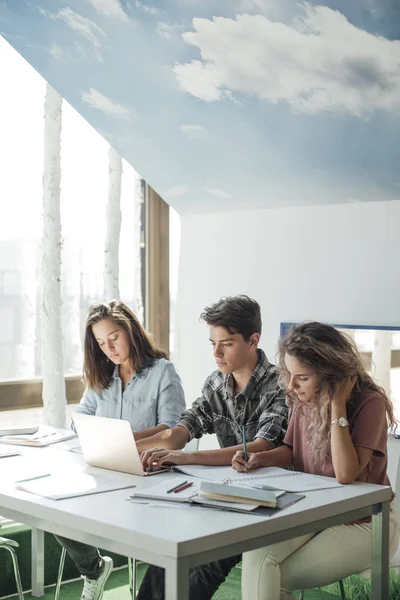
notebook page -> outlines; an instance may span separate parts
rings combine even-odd
[[[265,467],[258,469],[253,474],[236,472],[231,466],[216,466],[194,465],[176,465],[172,470],[181,472],[193,477],[197,477],[201,479],[218,482],[239,481],[242,479],[249,481],[251,477],[264,478],[267,476],[272,476],[293,474],[293,471],[289,471],[278,467]]]
[[[301,473],[301,477],[297,477],[297,473],[286,477],[269,477],[265,478],[261,481],[253,482],[257,487],[261,487],[263,489],[275,489],[284,490],[287,492],[302,492],[313,491],[332,488],[342,487],[342,485],[334,478]]]
[[[149,486],[143,489],[135,491],[132,495],[133,498],[145,498],[151,500],[167,500],[173,502],[187,502],[194,496],[198,494],[201,481],[199,480],[188,480],[181,476],[174,478],[170,478],[157,482],[155,485]],[[184,480],[188,482],[193,481],[193,485],[177,493],[168,490],[171,490],[179,484],[184,483]]]

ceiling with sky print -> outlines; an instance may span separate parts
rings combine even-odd
[[[167,202],[182,214],[215,211],[400,199],[399,137],[400,129],[400,0],[330,0],[319,3],[294,0],[61,0],[0,0],[0,33],[117,149]]]

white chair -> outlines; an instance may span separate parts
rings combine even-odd
[[[11,540],[6,538],[0,537],[0,550],[3,549],[9,552],[11,556],[13,564],[14,573],[18,594],[19,600],[24,600],[20,575],[17,556],[15,550],[20,545],[15,540]]]
[[[392,487],[395,491],[396,497],[396,511],[399,516],[400,514],[400,478],[399,474],[400,466],[400,439],[389,438],[388,443],[388,474]],[[400,544],[396,553],[390,561],[389,568],[400,568]],[[371,579],[372,572],[370,567],[360,572],[354,574],[366,579]],[[343,582],[341,579],[338,583],[340,590],[342,600],[346,600],[346,597]],[[302,590],[300,595],[299,600],[304,600],[305,594],[305,590]]]
[[[132,594],[133,600],[136,598],[137,566],[140,561],[139,560],[128,557],[128,566],[129,588]],[[59,600],[60,591],[66,555],[66,551],[65,548],[62,548],[60,559],[59,568],[54,599],[55,600]],[[183,450],[191,452],[198,450],[199,440],[200,439],[194,438],[189,442],[187,443]]]
[[[133,558],[128,557],[128,567],[129,587],[132,593],[132,598],[135,600],[136,596],[136,573],[137,561],[132,559]],[[61,553],[57,580],[54,598],[54,600],[59,600],[60,592],[65,561],[66,556],[66,552],[65,548],[62,548]]]

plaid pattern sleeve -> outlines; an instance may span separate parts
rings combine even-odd
[[[185,427],[188,431],[190,435],[190,439],[199,438],[204,434],[208,433],[210,434],[214,433],[214,426],[213,411],[211,406],[205,395],[205,387],[203,390],[203,396],[199,397],[192,405],[191,407],[182,413],[181,418],[178,424]]]
[[[259,350],[259,359],[247,385],[240,393],[235,396],[233,386],[233,375],[223,375],[218,369],[207,378],[202,391],[202,396],[193,403],[192,407],[184,412],[179,423],[187,429],[191,438],[198,438],[207,433],[215,433],[221,447],[231,447],[242,443],[242,426],[245,425],[246,441],[251,442],[257,437],[265,439],[275,447],[281,444],[287,428],[288,410],[285,404],[285,394],[278,388],[276,367],[269,362],[263,351]]]

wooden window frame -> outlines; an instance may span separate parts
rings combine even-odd
[[[17,410],[32,408],[40,408],[43,406],[42,397],[42,378],[34,378],[27,380],[7,380],[0,383],[0,411]],[[83,381],[82,376],[65,376],[66,390],[67,404],[79,403],[85,387]]]
[[[145,293],[144,297],[145,315],[145,327],[151,334],[156,345],[169,355],[170,345],[169,341],[170,331],[170,302],[169,279],[169,205],[146,183],[145,194],[145,212],[146,216],[145,247],[146,251],[145,270]]]

